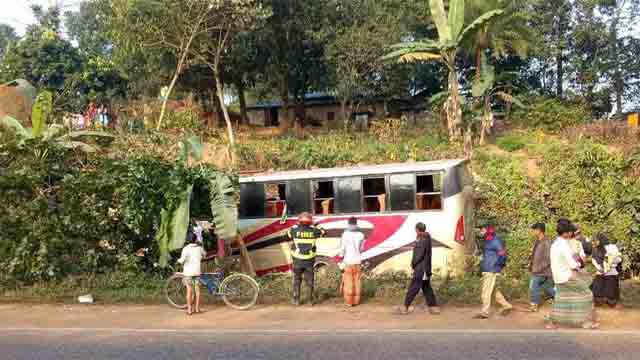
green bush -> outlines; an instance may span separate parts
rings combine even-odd
[[[533,99],[528,107],[517,110],[513,115],[514,120],[523,126],[550,131],[557,131],[573,125],[588,122],[591,118],[588,107],[582,102],[577,102],[573,103],[552,98],[539,97]]]
[[[524,137],[519,135],[511,134],[497,139],[496,144],[500,149],[510,152],[514,152],[525,148],[527,141]]]
[[[163,127],[167,129],[177,129],[197,131],[203,129],[205,125],[198,112],[191,108],[187,108],[180,111],[168,111],[165,116],[166,116]]]

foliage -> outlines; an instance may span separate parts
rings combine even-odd
[[[531,100],[529,106],[525,109],[520,109],[515,112],[513,116],[515,120],[524,126],[534,128],[539,128],[551,131],[557,131],[566,127],[586,122],[591,119],[590,114],[584,103],[580,102],[573,103],[552,98],[537,97]]]
[[[14,29],[10,26],[6,24],[0,24],[0,61],[5,54],[19,39],[18,35],[16,34]]]
[[[445,105],[450,139],[459,139],[462,133],[462,113],[459,88],[459,83],[456,59],[462,43],[466,36],[485,25],[493,19],[503,14],[503,10],[495,9],[481,14],[466,27],[464,27],[465,18],[465,0],[452,0],[449,6],[449,12],[446,11],[442,0],[430,0],[429,5],[433,21],[438,31],[438,37],[437,41],[429,40],[406,43],[400,43],[394,46],[394,51],[385,56],[386,59],[397,59],[408,62],[437,60],[442,61],[449,71],[448,90],[448,99]]]
[[[496,141],[496,145],[501,149],[510,152],[514,152],[525,148],[527,141],[521,135],[511,134],[510,135],[504,136],[500,138]]]
[[[377,136],[358,134],[347,134],[337,131],[322,135],[313,135],[301,140],[289,137],[285,138],[253,139],[239,144],[239,154],[240,162],[245,170],[258,169],[272,169],[285,170],[296,169],[325,168],[363,164],[378,164],[392,162],[417,161],[423,161],[462,157],[462,150],[459,146],[449,144],[445,135],[432,128],[422,130],[417,129],[410,134],[405,134],[401,137],[388,142],[380,142]]]
[[[179,129],[187,131],[197,131],[202,130],[205,125],[199,114],[194,108],[189,108],[179,111],[169,111],[167,114],[166,120],[162,128],[171,129]]]

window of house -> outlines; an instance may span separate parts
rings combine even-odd
[[[442,182],[442,178],[440,174],[433,174],[429,175],[418,175],[416,178],[416,210],[438,210],[442,209],[442,191],[441,187]]]
[[[393,211],[406,211],[415,209],[415,181],[416,179],[414,174],[394,174],[389,177],[390,187],[390,209]]]
[[[381,212],[386,210],[386,193],[385,178],[368,178],[363,180],[363,206],[365,212]]]
[[[334,181],[313,181],[313,192],[314,212],[315,214],[326,215],[335,214],[335,202]]]
[[[348,178],[339,178],[336,180],[337,188],[337,210],[341,213],[358,213],[362,211],[362,200],[361,196],[362,190],[362,181],[360,177],[350,177]]]
[[[257,218],[264,217],[265,213],[265,189],[264,184],[258,183],[244,183],[240,185],[240,207],[239,212],[240,218]]]
[[[335,119],[335,112],[328,112],[327,115],[327,121],[334,121]]]
[[[286,207],[286,184],[280,183],[271,183],[265,185],[265,193],[266,195],[264,204],[265,212],[265,217],[278,217],[282,216]]]

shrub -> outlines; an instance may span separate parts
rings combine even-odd
[[[496,144],[500,149],[510,152],[514,152],[519,150],[524,149],[527,143],[526,139],[523,136],[511,134],[497,139]]]
[[[587,122],[592,118],[586,105],[582,102],[577,102],[573,103],[559,100],[554,98],[548,98],[541,97],[533,99],[529,107],[517,110],[512,117],[524,127],[541,128],[550,131],[557,131],[576,124]]]

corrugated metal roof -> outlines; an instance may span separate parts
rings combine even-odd
[[[456,166],[466,161],[463,159],[454,159],[452,160],[442,160],[426,162],[403,163],[379,165],[373,165],[349,167],[307,170],[301,170],[277,172],[256,174],[248,176],[244,176],[240,178],[240,183],[265,182],[272,182],[285,181],[295,179],[320,179],[338,177],[362,176],[380,174],[415,172],[436,172],[445,170]]]

